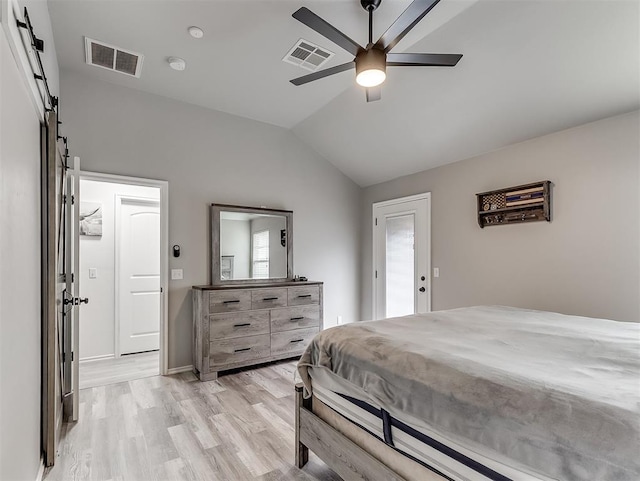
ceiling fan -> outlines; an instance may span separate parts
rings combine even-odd
[[[386,78],[386,67],[415,66],[427,66],[454,67],[463,55],[459,54],[395,53],[389,51],[441,0],[414,0],[378,40],[374,45],[373,40],[373,13],[379,6],[382,0],[360,0],[361,5],[369,14],[369,39],[366,49],[304,6],[292,14],[293,18],[301,22],[333,42],[355,56],[353,61],[319,71],[291,80],[294,85],[298,86],[351,69],[356,68],[356,82],[366,88],[366,102],[381,100],[381,85]]]

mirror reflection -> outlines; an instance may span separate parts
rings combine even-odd
[[[286,216],[282,215],[254,214],[253,213],[220,211],[220,280],[287,278]]]

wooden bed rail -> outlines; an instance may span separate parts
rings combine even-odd
[[[407,481],[380,461],[317,416],[312,411],[312,398],[304,399],[302,382],[295,386],[296,399],[295,422],[295,463],[298,468],[302,468],[308,461],[309,449],[313,452],[346,481]]]

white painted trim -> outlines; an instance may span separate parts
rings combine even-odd
[[[114,300],[114,318],[115,322],[114,329],[114,357],[119,359],[122,355],[120,345],[120,326],[121,322],[120,315],[120,262],[121,236],[120,221],[122,204],[131,201],[132,203],[152,205],[159,207],[160,202],[159,199],[123,194],[116,194],[114,199],[115,203],[114,210]]]
[[[79,298],[80,270],[79,271],[80,261],[79,220],[79,184],[80,158],[76,156],[73,159],[72,169],[68,172],[73,180],[72,184],[73,188],[72,194],[78,201],[72,203],[72,211],[71,215],[73,223],[71,231],[73,252],[72,272],[75,277],[73,280],[73,294],[74,298]],[[72,412],[71,421],[76,422],[79,417],[79,370],[80,356],[79,341],[80,309],[77,305],[73,310],[72,347],[72,351],[74,354],[72,362]]]
[[[106,355],[91,356],[89,357],[79,359],[79,363],[81,363],[81,364],[104,360],[112,359],[116,358],[114,354],[108,354]]]
[[[110,174],[85,171],[80,171],[80,178],[87,180],[153,187],[160,188],[161,258],[161,272],[162,308],[160,338],[159,373],[166,376],[168,369],[168,288],[169,284],[168,280],[169,268],[169,216],[168,181]]]
[[[426,200],[430,201],[431,195],[430,191],[425,193],[418,194],[385,201],[375,202],[372,205],[375,207],[384,207],[409,202],[426,199]]]
[[[375,202],[372,205],[372,228],[371,232],[372,238],[372,268],[371,277],[372,299],[372,319],[376,319],[377,304],[376,267],[376,261],[377,245],[375,225],[376,219],[376,210],[383,207],[398,205],[404,203],[422,200],[427,200],[427,239],[429,248],[427,252],[427,269],[428,273],[427,280],[428,291],[427,306],[427,311],[431,313],[432,299],[432,278],[431,257],[432,253],[431,236],[431,191],[426,193],[418,194],[385,201]]]
[[[43,480],[45,468],[44,460],[41,456],[40,461],[40,465],[38,471],[36,475],[35,481],[41,481]]]
[[[166,375],[171,375],[178,374],[180,373],[193,371],[193,366],[191,365],[187,365],[189,366],[185,366],[174,368],[172,368],[168,369]]]

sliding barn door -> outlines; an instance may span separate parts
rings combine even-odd
[[[43,151],[42,225],[43,239],[42,264],[43,268],[42,303],[43,308],[42,327],[42,439],[45,462],[48,467],[54,464],[63,420],[77,419],[74,407],[73,396],[78,394],[73,388],[73,369],[74,353],[73,318],[77,311],[78,300],[74,295],[74,276],[71,271],[73,264],[72,209],[74,193],[68,176],[66,158],[59,148],[56,112],[46,112],[42,143]]]

